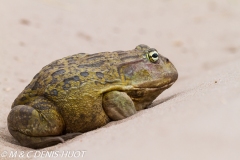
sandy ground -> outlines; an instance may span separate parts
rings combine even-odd
[[[102,128],[84,134],[62,144],[47,148],[39,151],[87,151],[82,159],[124,160],[122,159],[141,160],[149,159],[154,160],[205,160],[240,159],[240,40],[240,0],[208,0],[196,1],[184,0],[180,1],[174,0],[129,0],[114,1],[106,0],[90,0],[86,1],[68,0],[23,0],[19,1],[9,0],[0,0],[0,108],[0,159],[11,159],[10,153],[17,151],[17,156],[13,159],[22,159],[20,154],[23,150],[25,158],[42,159],[38,155],[34,158],[35,150],[19,146],[18,144],[8,132],[6,120],[12,102],[41,68],[54,60],[69,55],[81,52],[94,53],[104,51],[129,50],[142,43],[158,49],[161,54],[169,58],[179,71],[179,79],[173,86],[157,98],[152,108],[142,111],[131,117],[121,121],[113,122]],[[25,156],[31,151],[31,158]],[[64,156],[59,159],[69,159]]]

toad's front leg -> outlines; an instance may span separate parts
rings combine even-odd
[[[137,112],[135,108],[134,104],[130,97],[124,92],[114,91],[110,91],[112,92],[105,93],[103,97],[103,107],[106,113],[109,117],[110,119],[115,120],[120,120],[128,117],[136,113]]]

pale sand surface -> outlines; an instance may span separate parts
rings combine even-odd
[[[48,151],[85,150],[84,159],[124,160],[122,159],[141,160],[149,159],[154,160],[205,160],[240,159],[240,26],[240,0],[226,0],[196,1],[184,0],[180,1],[174,0],[134,0],[130,1],[90,0],[86,1],[68,0],[23,0],[19,1],[9,0],[0,0],[0,110],[0,155],[4,151],[23,151],[27,152],[34,150],[19,146],[8,131],[6,120],[12,102],[41,68],[54,60],[69,55],[81,52],[94,53],[104,51],[129,50],[142,43],[158,49],[160,53],[169,58],[179,71],[179,79],[173,86],[158,97],[153,108],[142,111],[131,117],[121,121],[113,122],[106,126],[97,130],[86,133],[62,144],[41,150]],[[9,156],[0,159],[10,159]]]

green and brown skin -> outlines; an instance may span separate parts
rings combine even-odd
[[[121,120],[134,114],[138,111],[147,108],[157,96],[172,85],[177,79],[178,75],[177,71],[171,62],[166,58],[160,55],[156,50],[145,45],[138,45],[135,49],[127,51],[104,52],[93,54],[88,54],[82,53],[70,56],[57,60],[46,66],[35,76],[31,82],[19,95],[12,104],[12,109],[9,114],[8,119],[8,128],[13,137],[19,141],[21,145],[32,148],[41,148],[50,146],[72,138],[80,134],[100,127],[105,125],[112,120]],[[153,58],[150,56],[155,53]]]

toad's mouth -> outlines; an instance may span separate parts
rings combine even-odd
[[[170,87],[175,83],[173,82],[171,83],[170,83],[160,87],[133,87],[130,89],[122,90],[125,92],[133,99],[136,100],[140,98],[141,99],[142,97],[151,96],[150,95],[154,97],[155,97],[154,99],[160,94],[165,90]],[[152,99],[150,97],[148,98]],[[153,96],[154,95],[156,96]]]
[[[178,74],[174,73],[170,73],[166,72],[162,74],[161,77],[157,78],[157,80],[148,81],[143,83],[138,84],[134,84],[133,87],[136,88],[151,88],[162,89],[166,89],[170,87],[174,84],[178,77]]]
[[[153,90],[157,90],[162,89],[160,90],[164,89],[164,90],[172,86],[175,82],[172,82],[158,87],[155,86],[151,87],[147,86],[149,87],[140,86],[136,86],[132,87],[135,88],[132,90],[145,89]]]

